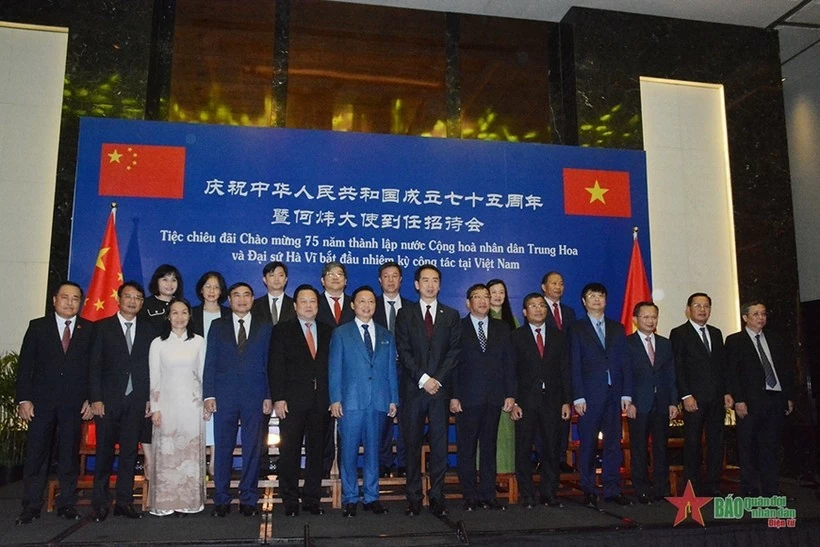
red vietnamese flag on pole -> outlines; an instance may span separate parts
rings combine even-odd
[[[110,213],[90,284],[86,296],[85,304],[80,316],[91,321],[96,321],[113,315],[118,309],[117,291],[123,281],[122,270],[117,238],[115,229],[116,203],[112,203]]]
[[[104,143],[101,148],[101,158],[99,178],[99,195],[108,196],[142,197],[157,198],[182,199],[184,187],[185,155],[185,147],[144,145],[112,143]]]
[[[638,229],[636,226],[633,230],[633,246],[626,283],[621,320],[627,334],[632,334],[635,330],[635,326],[633,320],[633,314],[634,306],[640,302],[652,300],[650,288],[648,284],[647,277],[637,239]]]
[[[616,217],[631,218],[631,205],[629,172],[622,171],[578,169],[564,168],[563,172],[564,194],[564,206],[565,214],[570,215]]]

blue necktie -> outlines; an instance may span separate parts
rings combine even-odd
[[[388,321],[388,329],[391,333],[395,332],[396,310],[395,305],[395,301],[387,301],[390,307],[390,311]]]
[[[369,357],[372,358],[374,354],[373,346],[371,337],[368,329],[369,325],[363,323],[362,327],[364,332],[364,341],[367,351]]]
[[[603,322],[604,321],[600,320],[596,322],[596,332],[603,347],[606,348],[605,340],[605,336],[603,330]],[[607,382],[608,386],[612,386],[611,375],[609,369],[607,369]]]

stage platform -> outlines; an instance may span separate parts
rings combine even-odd
[[[665,501],[646,506],[637,504],[627,507],[601,501],[598,512],[583,506],[576,489],[563,489],[564,508],[537,507],[529,510],[517,505],[509,506],[505,512],[484,510],[464,512],[461,500],[449,500],[450,515],[437,519],[425,508],[420,516],[405,517],[403,502],[385,502],[389,514],[377,516],[359,510],[356,518],[344,519],[340,510],[327,507],[324,516],[285,517],[281,504],[263,504],[261,517],[245,518],[235,510],[225,519],[210,517],[210,505],[202,513],[181,518],[144,516],[140,521],[111,516],[103,523],[90,522],[87,518],[73,523],[57,518],[55,513],[45,513],[30,525],[17,526],[14,522],[20,511],[21,481],[0,488],[0,545],[217,545],[304,544],[322,546],[397,545],[425,546],[430,545],[605,545],[609,547],[620,545],[673,545],[816,546],[820,540],[820,507],[815,490],[783,478],[782,489],[788,500],[787,507],[796,511],[795,528],[769,529],[766,521],[745,516],[740,520],[718,520],[713,517],[713,502],[709,502],[702,512],[706,526],[702,527],[690,518],[673,528],[677,508]],[[725,481],[722,487],[727,494],[736,491],[737,483]],[[86,515],[90,508],[84,507],[80,510]]]

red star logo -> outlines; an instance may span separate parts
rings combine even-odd
[[[688,514],[691,514],[693,520],[701,525],[705,527],[705,523],[701,512],[701,508],[710,502],[714,498],[710,497],[696,497],[690,480],[688,481],[683,496],[675,497],[666,497],[666,499],[678,509],[674,524],[675,527],[686,519]]]

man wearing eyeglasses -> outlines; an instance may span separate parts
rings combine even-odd
[[[741,305],[741,315],[745,325],[741,331],[727,337],[726,344],[730,388],[735,402],[734,407],[737,417],[738,455],[740,462],[741,495],[746,496],[774,496],[778,494],[778,451],[781,441],[784,417],[793,411],[791,360],[787,356],[787,347],[782,338],[768,329],[764,332],[768,318],[766,306],[761,301],[751,301]]]
[[[92,501],[92,520],[98,522],[105,520],[110,507],[109,478],[112,469],[115,443],[119,443],[118,464],[114,515],[135,519],[143,517],[133,506],[133,486],[139,434],[143,420],[149,410],[149,369],[148,358],[150,345],[157,334],[150,322],[137,317],[144,301],[144,289],[136,281],[127,281],[118,288],[119,310],[115,315],[97,322],[91,356],[89,380],[89,398],[96,425],[97,444]]]
[[[725,353],[722,332],[717,328],[707,324],[711,314],[712,297],[702,292],[696,292],[689,296],[686,310],[689,320],[671,331],[670,336],[674,351],[678,392],[683,403],[684,431],[684,480],[691,481],[698,495],[721,496],[719,485],[723,453],[723,436],[725,409],[733,407],[733,400],[727,388]],[[701,438],[705,430],[707,452],[706,463],[707,467],[705,480],[700,481],[701,447]]]

